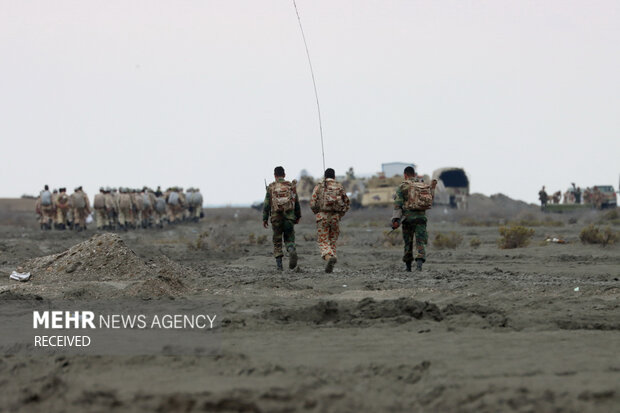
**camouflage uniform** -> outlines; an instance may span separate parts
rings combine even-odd
[[[69,213],[72,207],[69,196],[64,189],[57,195],[56,201],[56,210],[57,214],[56,217],[56,222],[60,229],[65,229],[68,223]]]
[[[317,242],[323,259],[328,259],[331,257],[336,257],[336,243],[339,236],[339,223],[344,214],[349,210],[350,202],[342,185],[338,183],[332,178],[328,178],[316,185],[312,193],[310,204],[312,211],[316,214],[317,234]],[[338,195],[343,203],[342,211],[331,211],[325,210],[322,206],[322,199],[325,185],[335,185],[338,191]]]
[[[119,204],[118,220],[119,224],[123,229],[127,229],[127,224],[131,222],[132,218],[132,210],[133,206],[130,193],[129,195],[124,188],[121,192],[120,190],[118,206]]]
[[[294,209],[286,212],[272,212],[272,193],[275,182],[267,186],[266,194],[263,206],[263,221],[267,222],[271,214],[271,221],[273,233],[274,257],[278,258],[283,256],[283,238],[288,252],[296,251],[294,225],[301,217],[301,209],[296,191],[293,192],[294,200]],[[277,182],[288,182],[283,178],[277,178]]]
[[[104,190],[100,188],[100,192],[94,196],[93,206],[95,214],[96,227],[100,230],[106,228],[108,225],[108,218],[105,203],[105,197]]]
[[[403,260],[405,263],[413,261],[413,240],[415,235],[416,253],[415,259],[424,262],[426,258],[425,246],[428,241],[428,236],[426,228],[427,222],[427,218],[424,210],[414,210],[404,209],[404,206],[409,196],[409,184],[405,180],[397,189],[394,204],[394,212],[393,219],[399,219],[402,223],[402,231],[404,242],[404,253]],[[423,180],[419,178],[413,178],[413,182],[422,182]]]
[[[115,229],[116,225],[116,218],[118,215],[118,205],[115,196],[111,193],[109,188],[107,188],[104,195],[105,204],[105,208],[107,216],[108,221],[108,229]]]
[[[41,191],[41,194],[39,198],[40,218],[40,224],[48,225],[50,229],[54,220],[55,212],[54,201],[52,193],[47,190],[43,190],[45,191]],[[46,192],[49,194],[49,198],[50,204],[48,205],[43,205],[41,202],[44,192]]]
[[[90,207],[89,200],[87,195],[80,188],[71,195],[71,201],[73,208],[73,213],[74,225],[78,225],[78,231],[86,228],[86,218],[90,212]]]

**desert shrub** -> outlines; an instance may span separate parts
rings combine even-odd
[[[256,239],[256,235],[254,233],[250,233],[248,236],[248,244],[251,245],[255,245],[257,243]]]
[[[514,225],[508,226],[503,226],[498,229],[501,237],[498,241],[499,248],[506,249],[525,247],[529,244],[530,238],[534,235],[535,231],[533,229],[518,225]]]
[[[478,248],[481,244],[482,243],[480,239],[476,237],[475,237],[470,240],[470,246],[473,248]]]
[[[401,231],[384,230],[382,234],[381,240],[383,245],[387,247],[391,247],[396,246],[403,245],[404,243]]]
[[[316,233],[304,233],[303,237],[305,241],[311,242],[312,241],[316,241],[317,237]]]
[[[572,217],[568,220],[569,224],[576,224],[578,221],[579,220],[575,217]]]
[[[433,241],[433,246],[439,249],[449,248],[454,249],[458,247],[462,243],[463,239],[462,235],[455,232],[451,232],[446,234],[438,233],[435,237]]]
[[[582,229],[580,233],[580,239],[583,244],[600,244],[603,246],[613,244],[619,240],[618,232],[612,230],[609,226],[602,230],[600,228],[593,225],[590,225]]]
[[[603,214],[599,221],[600,224],[606,223],[607,224],[616,225],[620,225],[620,215],[617,208],[610,210]]]
[[[259,236],[256,239],[256,243],[259,245],[264,245],[267,241],[267,235],[264,234]]]

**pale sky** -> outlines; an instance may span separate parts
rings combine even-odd
[[[273,168],[281,164],[293,178],[304,168],[317,177],[322,173],[320,138],[312,82],[292,0],[176,0],[172,1],[2,0],[0,4],[0,134],[2,152],[0,198],[38,193],[45,183],[53,187],[82,185],[91,196],[102,186],[199,186],[207,204],[248,204],[264,197],[263,179],[273,180]],[[500,192],[517,199],[537,203],[537,192],[544,183],[549,191],[564,190],[574,181],[579,185],[618,184],[620,166],[620,1],[442,1],[379,1],[297,0],[315,72],[322,112],[327,166],[341,174],[352,165],[360,175],[379,171],[383,162],[414,162],[424,174],[445,166],[464,167],[471,179],[471,190],[489,195]]]

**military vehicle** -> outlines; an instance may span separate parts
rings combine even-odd
[[[459,209],[467,209],[467,201],[469,194],[469,180],[463,168],[450,167],[435,170],[432,177],[438,181],[437,187],[435,193],[435,205],[444,205]]]

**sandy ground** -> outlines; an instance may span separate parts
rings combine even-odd
[[[271,253],[270,230],[262,229],[259,212],[248,209],[207,210],[207,217],[199,224],[182,224],[162,230],[142,230],[120,234],[119,244],[102,242],[97,248],[126,248],[136,253],[121,260],[113,255],[99,263],[102,255],[76,245],[97,233],[41,232],[29,214],[5,210],[0,230],[0,299],[81,299],[189,297],[217,299],[222,303],[221,350],[212,356],[48,356],[4,350],[0,362],[0,411],[39,412],[127,411],[134,412],[284,412],[297,411],[320,412],[446,412],[607,412],[620,411],[620,246],[581,245],[577,235],[586,224],[603,219],[603,213],[590,211],[578,216],[544,216],[532,208],[502,199],[478,200],[489,208],[471,208],[468,214],[433,209],[428,227],[431,240],[438,233],[457,232],[464,240],[456,249],[428,248],[428,260],[422,272],[404,273],[400,234],[386,235],[390,211],[378,210],[355,211],[344,219],[335,273],[326,275],[316,247],[312,216],[308,210],[296,231],[300,259],[298,269],[277,273]],[[510,250],[498,249],[498,223],[520,218],[541,221],[558,220],[560,226],[534,226],[536,232],[529,247]],[[48,256],[72,249],[81,262],[75,265],[63,254],[63,266],[46,273],[41,265],[51,265]],[[33,280],[23,283],[8,280],[8,274],[23,263],[33,268]],[[569,244],[543,244],[547,234],[562,238]],[[481,240],[479,248],[470,247],[472,237]],[[136,277],[126,268],[135,268]]]

